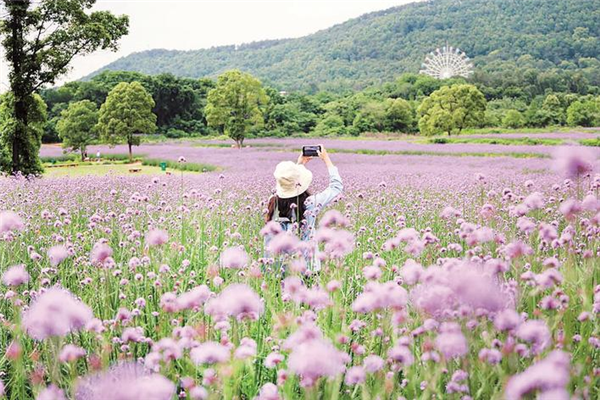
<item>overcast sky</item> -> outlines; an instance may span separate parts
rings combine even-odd
[[[123,38],[118,52],[98,52],[88,56],[76,59],[72,64],[72,70],[61,82],[78,79],[119,58],[134,52],[157,48],[189,50],[229,44],[239,44],[258,40],[300,37],[348,20],[366,13],[408,3],[415,0],[98,0],[94,8],[111,11],[116,14],[127,14],[130,18],[130,34]],[[6,66],[3,53],[0,75],[0,88],[4,91],[7,87]]]

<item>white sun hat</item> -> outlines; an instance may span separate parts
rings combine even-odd
[[[278,197],[283,199],[295,197],[306,191],[312,181],[312,172],[303,165],[297,164],[291,161],[283,161],[278,164],[273,174],[276,180],[276,193]]]

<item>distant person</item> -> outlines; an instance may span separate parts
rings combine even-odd
[[[101,155],[100,151],[97,151],[96,156],[98,162],[100,162],[100,159]]]
[[[323,160],[328,169],[329,175],[329,184],[328,188],[312,196],[308,190],[312,180],[312,172],[304,166],[313,158],[300,155],[297,162],[287,161],[282,162],[277,165],[274,174],[276,181],[276,194],[271,197],[268,202],[268,210],[265,216],[266,225],[272,221],[279,223],[283,231],[293,231],[298,230],[299,236],[302,241],[309,241],[314,239],[316,218],[319,212],[340,194],[343,189],[343,184],[337,168],[332,162],[325,148],[321,144],[321,149],[318,153],[319,158]],[[315,271],[320,271],[320,261],[318,255],[318,247],[315,242],[314,247],[304,253],[308,270]],[[274,235],[268,233],[265,237],[265,247],[267,247]]]

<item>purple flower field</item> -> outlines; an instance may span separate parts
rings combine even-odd
[[[343,194],[318,217],[316,240],[323,269],[315,273],[303,260],[308,247],[288,231],[276,234],[271,254],[265,253],[263,236],[272,226],[265,227],[263,214],[274,188],[273,170],[279,161],[296,159],[301,139],[265,139],[248,142],[250,148],[198,147],[198,142],[143,145],[133,151],[147,157],[210,164],[220,167],[216,172],[183,175],[78,177],[33,179],[0,177],[0,230],[2,350],[0,389],[9,399],[152,399],[432,399],[595,399],[599,397],[600,330],[597,320],[600,309],[600,149],[584,147],[469,145],[420,145],[399,141],[364,141],[320,140],[327,148],[349,150],[503,153],[542,152],[549,158],[331,153],[345,185]],[[310,189],[316,192],[327,187],[327,170],[314,160],[308,164],[315,178]],[[124,147],[92,147],[88,153],[125,153]],[[62,149],[44,145],[41,156],[60,156]]]

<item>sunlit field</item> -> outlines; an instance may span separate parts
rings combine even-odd
[[[1,379],[8,398],[79,399],[125,399],[128,390],[147,399],[280,399],[431,399],[599,398],[600,226],[600,180],[597,148],[537,146],[535,152],[515,145],[498,155],[444,155],[360,154],[350,151],[375,146],[370,141],[328,141],[327,147],[350,150],[331,154],[344,182],[344,193],[320,215],[316,237],[323,252],[322,271],[310,271],[299,254],[303,246],[295,236],[281,232],[269,246],[274,258],[266,258],[262,235],[278,226],[265,226],[263,214],[274,184],[272,172],[278,161],[297,158],[295,141],[278,146],[238,149],[172,143],[142,146],[141,152],[158,157],[220,166],[216,172],[165,175],[158,167],[145,167],[141,173],[128,173],[129,166],[94,166],[49,169],[42,179],[0,178],[0,263],[2,274]],[[327,187],[327,172],[316,160],[307,164],[315,176],[311,191]],[[516,157],[507,153],[539,153],[544,156]],[[493,144],[472,152],[491,153]],[[42,155],[53,156],[52,148],[42,148]]]

